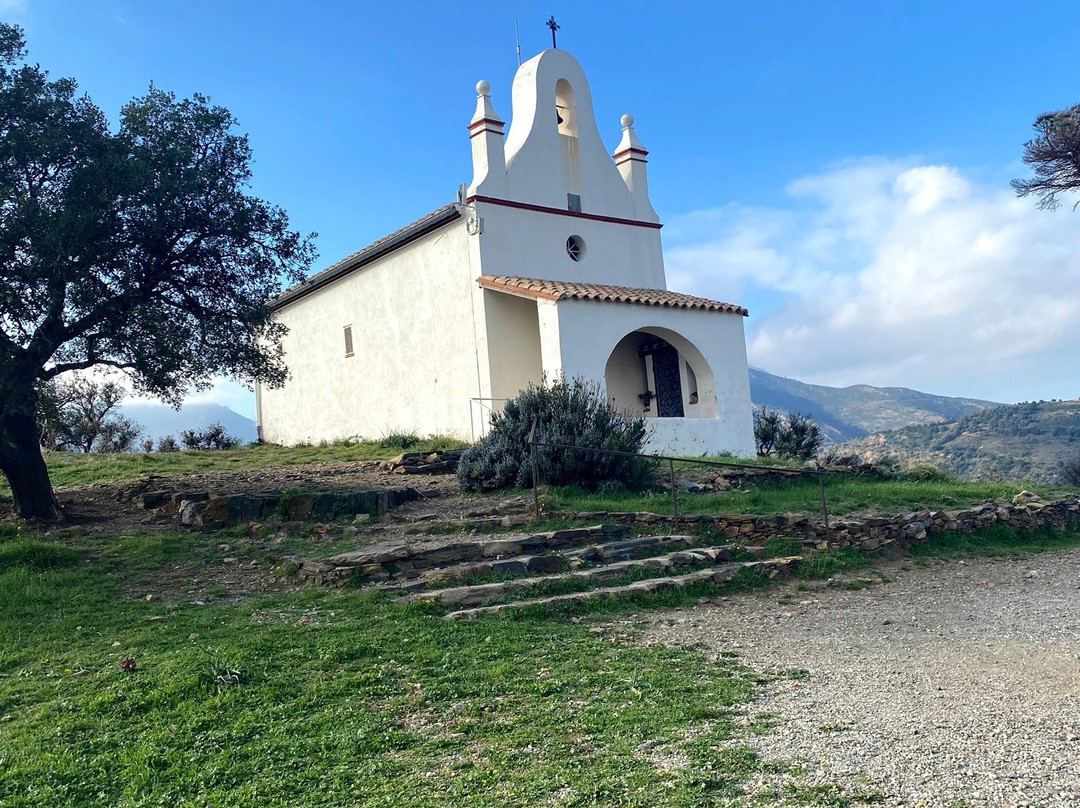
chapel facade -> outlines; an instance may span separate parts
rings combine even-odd
[[[623,115],[621,142],[609,155],[594,119],[590,88],[580,65],[567,51],[551,48],[521,65],[513,81],[510,131],[495,111],[487,81],[477,83],[476,110],[468,127],[474,176],[456,200],[289,289],[272,303],[276,318],[290,329],[281,346],[291,377],[282,389],[255,389],[261,439],[281,444],[382,436],[395,432],[450,435],[473,441],[486,433],[491,413],[528,386],[555,377],[596,379],[617,408],[647,417],[651,433],[647,448],[661,453],[753,455],[754,446],[742,306],[667,291],[658,218],[648,198],[646,149],[635,134],[633,117]]]

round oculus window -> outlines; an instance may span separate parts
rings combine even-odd
[[[566,251],[570,258],[575,262],[580,261],[584,258],[586,251],[586,247],[584,239],[577,235],[571,235],[566,242]]]

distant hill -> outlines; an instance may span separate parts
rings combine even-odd
[[[891,454],[906,465],[926,464],[934,466],[947,473],[972,479],[1014,479],[1064,485],[1058,474],[1063,462],[1080,459],[1080,400],[1003,405],[967,415],[951,423],[918,425],[873,435],[845,443],[841,449],[876,458]]]
[[[975,399],[939,396],[899,387],[880,388],[867,385],[860,385],[838,388],[810,384],[773,375],[758,369],[750,368],[751,401],[756,405],[788,412],[808,413],[819,424],[830,442],[840,443],[887,430],[897,429],[915,424],[936,424],[954,420],[998,405],[994,402]]]
[[[166,405],[149,402],[132,402],[120,406],[122,413],[136,422],[143,428],[140,440],[148,436],[153,438],[156,443],[162,436],[173,435],[178,441],[181,431],[188,429],[202,430],[216,422],[223,424],[227,433],[246,443],[256,440],[257,431],[255,422],[222,405],[206,403],[202,404],[188,404],[178,411]]]

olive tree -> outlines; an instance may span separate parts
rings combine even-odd
[[[284,332],[267,305],[284,283],[300,281],[314,258],[312,239],[290,230],[286,213],[249,193],[251,152],[231,113],[200,95],[182,100],[155,88],[124,106],[114,132],[102,113],[68,78],[52,80],[40,66],[26,63],[22,31],[0,23],[0,469],[10,484],[17,513],[26,518],[63,519],[41,453],[36,418],[39,386],[65,373],[101,367],[122,368],[137,391],[176,404],[188,389],[206,386],[215,374],[280,385],[287,375],[282,359],[273,349]]]
[[[1080,104],[1067,109],[1039,115],[1033,126],[1038,136],[1025,144],[1023,162],[1033,168],[1035,176],[1031,178],[1013,180],[1011,184],[1019,196],[1038,195],[1037,207],[1045,209],[1054,209],[1060,204],[1057,198],[1058,194],[1080,190]]]

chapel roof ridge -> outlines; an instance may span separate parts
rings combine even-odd
[[[476,280],[480,285],[498,291],[557,302],[564,299],[598,302],[608,302],[669,308],[692,309],[737,314],[748,317],[748,310],[742,306],[666,290],[602,284],[562,281],[499,275],[482,275]]]

